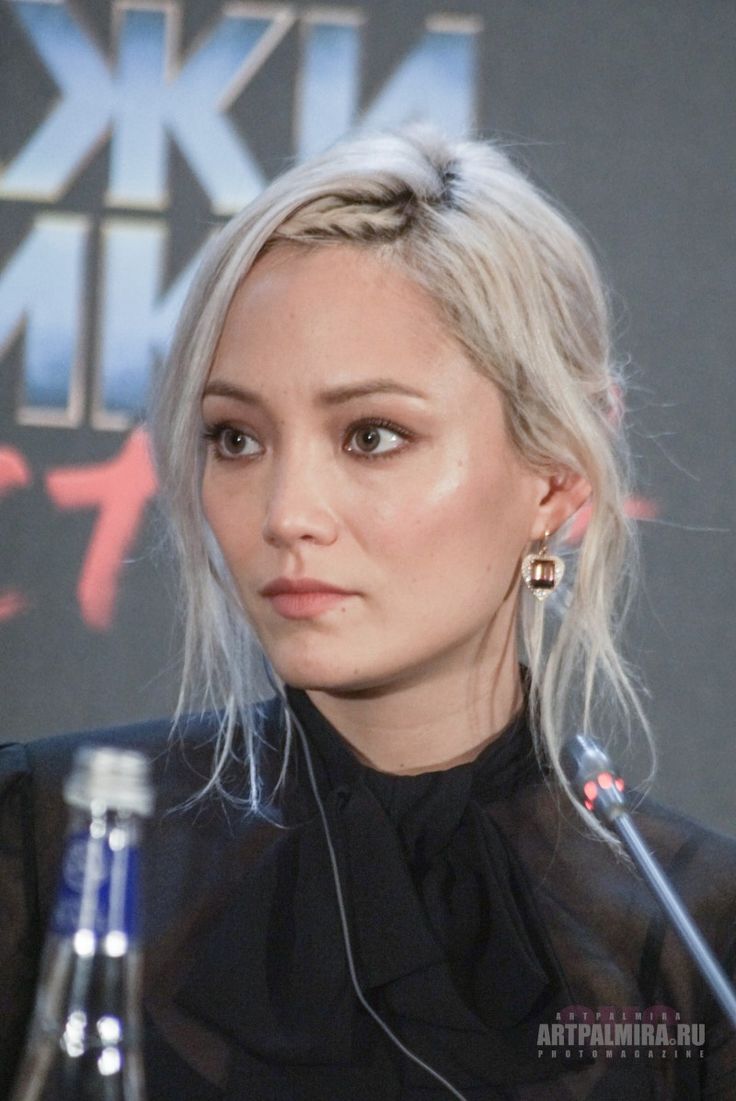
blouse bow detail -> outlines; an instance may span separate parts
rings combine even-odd
[[[463,1079],[511,1083],[509,1067],[525,1065],[542,1079],[550,1066],[537,1060],[537,1027],[573,1000],[558,971],[519,865],[487,807],[518,785],[540,778],[524,717],[514,722],[472,762],[442,771],[402,777],[383,774],[362,764],[302,690],[288,689],[288,699],[304,729],[335,852],[357,979],[365,998],[409,1048],[434,1065],[438,1060],[462,1089]],[[216,925],[201,937],[193,967],[177,999],[180,1005],[225,1033],[241,1050],[238,1065],[278,1065],[322,1068],[359,1063],[361,1050],[366,1052],[365,1080],[354,1096],[385,1096],[368,1085],[372,1072],[380,1083],[382,1072],[375,1055],[378,1026],[357,999],[351,982],[331,860],[296,732],[293,789],[287,796],[293,822],[243,877]],[[403,1064],[406,1085],[427,1086],[427,1073],[409,1061],[385,1037],[379,1059]]]

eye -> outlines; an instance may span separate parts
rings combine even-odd
[[[257,447],[249,447],[249,443],[255,446],[256,442],[252,436],[245,432],[230,425],[219,424],[208,427],[204,433],[205,439],[209,442],[215,457],[219,459],[235,459],[257,454]]]
[[[409,438],[409,433],[388,421],[376,420],[369,420],[350,426],[347,437],[348,441],[355,440],[354,444],[345,447],[347,451],[365,458],[380,457],[386,457],[403,449],[403,443]]]

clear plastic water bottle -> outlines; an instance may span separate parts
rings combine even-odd
[[[84,748],[78,752],[63,792],[71,813],[57,897],[46,944],[30,1033],[11,1101],[145,1101],[140,1004],[142,962],[138,937],[138,855],[143,820],[152,813],[153,799],[148,760],[139,753],[109,748]]]

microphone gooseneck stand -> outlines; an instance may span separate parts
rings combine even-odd
[[[623,781],[603,749],[589,735],[577,734],[566,743],[561,754],[561,763],[575,795],[600,823],[618,836],[672,924],[731,1025],[736,1029],[736,996],[727,976],[656,860],[649,851],[630,814]]]

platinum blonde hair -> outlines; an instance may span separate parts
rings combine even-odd
[[[632,717],[648,729],[630,672],[620,654],[620,625],[636,547],[625,511],[628,470],[621,432],[621,380],[610,350],[608,302],[594,259],[577,230],[494,143],[451,141],[426,128],[413,129],[346,140],[327,153],[287,171],[224,228],[211,245],[190,290],[174,338],[168,364],[158,380],[151,421],[154,452],[181,569],[185,613],[182,686],[177,716],[191,708],[192,698],[221,714],[216,768],[204,790],[221,789],[225,767],[234,754],[250,772],[246,804],[255,814],[268,802],[259,768],[259,710],[252,707],[264,657],[243,612],[232,580],[201,510],[200,488],[205,454],[200,411],[201,396],[231,299],[259,256],[284,242],[294,247],[338,247],[343,244],[374,250],[430,293],[446,326],[463,347],[472,362],[502,393],[510,438],[530,465],[544,469],[562,466],[585,477],[592,488],[587,525],[562,591],[543,606],[520,586],[520,644],[529,672],[529,706],[535,738],[565,786],[558,761],[564,735],[582,727],[598,733],[630,727]],[[288,732],[279,783],[284,779],[291,738]]]

